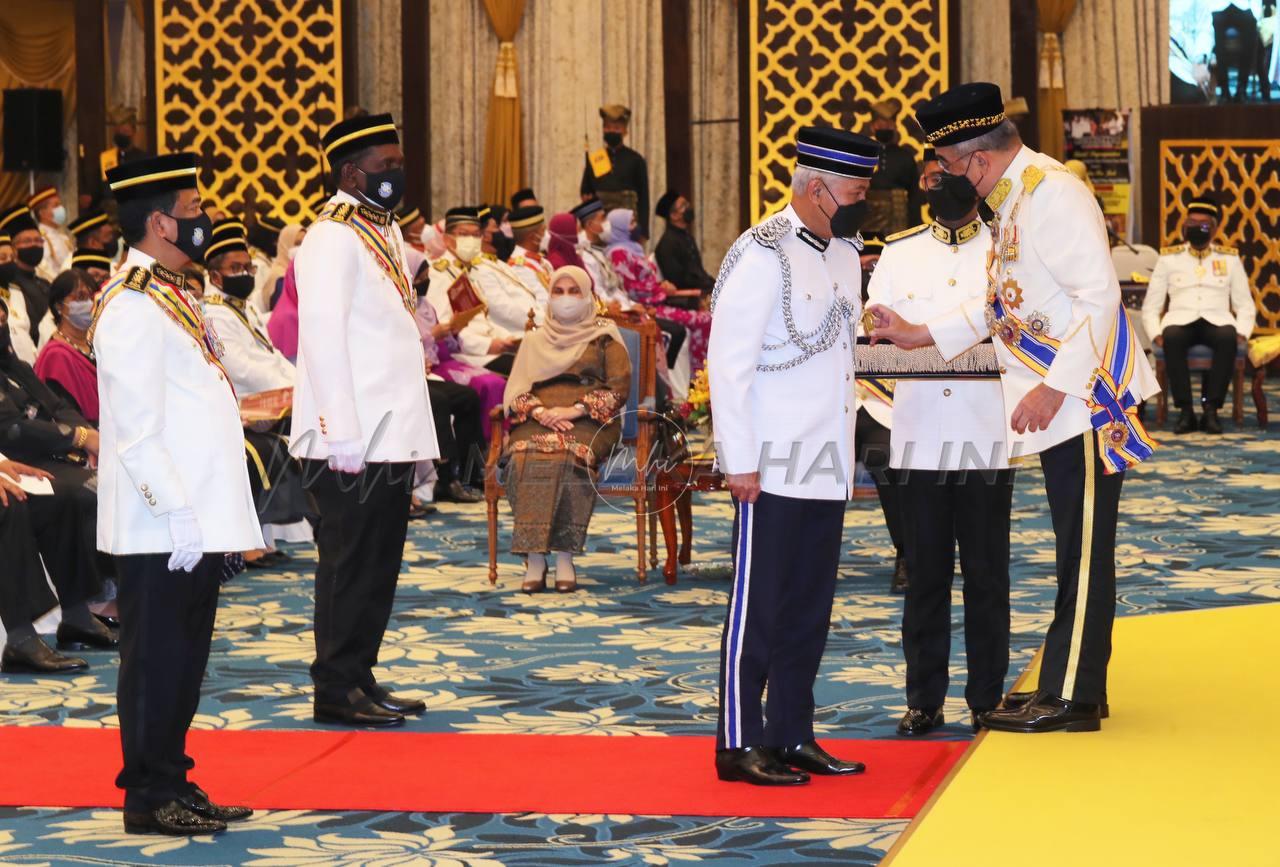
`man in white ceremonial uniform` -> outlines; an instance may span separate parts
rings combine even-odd
[[[26,311],[25,296],[20,289],[10,287],[19,266],[13,258],[12,241],[7,229],[0,229],[0,249],[6,257],[0,263],[0,299],[6,304],[12,349],[21,360],[30,365],[34,365],[37,355],[36,347],[30,333],[30,321]]]
[[[965,694],[974,726],[982,713],[995,709],[1003,697],[1009,657],[1009,538],[1013,475],[1007,460],[1006,426],[1001,387],[998,379],[904,379],[897,380],[893,393],[890,463],[900,482],[909,572],[902,627],[908,709],[896,728],[900,735],[923,735],[944,724],[942,709],[948,689],[952,623],[951,600],[957,545],[963,578],[965,641],[968,669]],[[989,248],[986,230],[977,216],[978,194],[942,171],[936,160],[925,163],[924,191],[934,221],[889,237],[869,284],[868,304],[884,305],[910,321],[927,323],[965,302],[983,303],[987,288],[986,259]]]
[[[735,503],[734,578],[722,641],[716,767],[719,779],[763,785],[794,785],[808,782],[810,774],[857,774],[864,765],[835,759],[817,744],[813,733],[814,686],[829,627],[847,501],[852,494],[855,438],[854,346],[861,291],[858,230],[866,211],[865,195],[881,149],[872,139],[831,129],[807,127],[799,132],[790,206],[740,236],[725,257],[713,296],[708,365],[717,459]],[[767,726],[762,715],[762,695],[768,685]]]
[[[554,269],[544,251],[547,227],[544,209],[535,204],[513,209],[508,218],[516,245],[508,261],[512,270],[527,288],[535,302],[528,308],[535,311],[535,325],[541,325],[541,317],[549,298],[550,279]]]
[[[495,244],[502,234],[488,206],[478,209],[481,231],[481,254],[471,275],[486,303],[486,314],[495,325],[510,333],[522,336],[529,327],[531,314],[534,327],[540,326],[549,300],[549,291],[527,265],[517,264],[517,259],[524,251],[517,246],[510,260],[503,261]]]
[[[33,194],[28,200],[27,205],[38,226],[39,232],[44,244],[45,254],[35,273],[51,283],[66,268],[76,247],[75,240],[67,229],[67,210],[56,187],[45,186]],[[42,336],[40,342],[42,346],[47,336]]]
[[[1006,696],[1003,708],[983,715],[983,725],[1008,731],[1098,730],[1106,713],[1106,676],[1115,606],[1115,532],[1123,470],[1150,456],[1155,446],[1138,420],[1136,404],[1157,391],[1156,381],[1123,311],[1102,215],[1090,191],[1056,161],[1022,146],[1016,127],[1005,116],[998,86],[979,82],[955,87],[918,107],[917,116],[943,170],[966,180],[984,200],[978,207],[991,232],[986,298],[961,302],[950,312],[919,325],[883,306],[871,308],[876,321],[872,334],[909,349],[934,344],[948,361],[993,335],[1000,368],[1011,460],[1038,453],[1057,542],[1058,597],[1046,640],[1038,690]]]
[[[385,114],[352,118],[334,125],[321,139],[337,191],[308,232],[294,260],[299,300],[299,349],[290,442],[291,453],[304,460],[304,475],[318,507],[315,631],[316,657],[310,669],[315,689],[314,720],[356,726],[402,725],[406,715],[425,711],[422,701],[398,698],[377,683],[373,670],[392,608],[403,555],[416,463],[439,457],[428,395],[423,349],[415,319],[416,295],[408,276],[403,240],[392,211],[404,192],[403,154],[392,116]]]
[[[248,817],[250,809],[215,805],[187,775],[194,763],[185,752],[185,736],[196,711],[209,652],[220,584],[228,568],[228,555],[263,546],[246,471],[237,398],[220,361],[221,343],[201,314],[199,304],[185,289],[181,268],[201,261],[211,233],[197,187],[197,156],[187,152],[128,162],[109,171],[106,178],[119,206],[119,222],[130,252],[99,298],[88,337],[96,353],[100,401],[100,443],[98,489],[98,548],[115,557],[119,588],[120,633],[119,714],[124,766],[115,783],[125,790],[124,825],[129,833],[200,834],[224,830],[228,821]]]
[[[461,351],[456,355],[459,359],[474,366],[483,367],[504,375],[509,374],[516,349],[524,332],[523,320],[516,328],[508,329],[489,316],[488,299],[480,285],[480,264],[485,261],[479,216],[476,208],[456,207],[446,212],[444,241],[447,248],[446,254],[433,262],[427,296],[434,308],[440,323],[445,324],[452,320],[454,310],[447,292],[464,273],[487,307],[475,315],[457,335]]]
[[[1219,204],[1206,195],[1189,200],[1183,230],[1185,243],[1162,249],[1146,293],[1142,311],[1144,330],[1164,352],[1169,389],[1174,402],[1181,412],[1174,433],[1183,434],[1200,429],[1211,434],[1223,433],[1217,412],[1223,405],[1239,348],[1247,342],[1256,322],[1257,311],[1243,263],[1235,249],[1212,244],[1220,216]],[[1203,345],[1212,349],[1212,361],[1204,396],[1203,417],[1197,420],[1193,405],[1188,354],[1193,345]]]

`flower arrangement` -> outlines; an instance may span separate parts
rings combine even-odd
[[[705,367],[698,371],[691,383],[687,398],[678,410],[680,417],[688,427],[704,427],[710,422],[711,414],[709,384],[707,371]]]

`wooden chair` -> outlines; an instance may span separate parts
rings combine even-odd
[[[596,490],[601,497],[628,498],[632,501],[636,521],[637,541],[636,577],[640,583],[646,580],[646,533],[648,524],[650,561],[656,566],[656,540],[652,538],[653,512],[647,507],[654,498],[650,464],[655,439],[657,360],[660,333],[655,321],[647,316],[625,314],[614,318],[623,337],[632,365],[631,386],[622,422],[621,453],[606,463],[607,473],[596,480]],[[503,477],[504,463],[501,458],[507,446],[502,407],[492,409],[492,434],[486,465],[484,491],[487,509],[489,566],[489,582],[495,586],[497,581],[498,502],[506,493]]]
[[[1239,346],[1234,364],[1231,389],[1232,417],[1235,425],[1242,426],[1244,418],[1244,383],[1246,376],[1247,350]],[[1162,426],[1166,423],[1168,412],[1167,371],[1164,351],[1162,347],[1153,346],[1156,375],[1161,390],[1157,398],[1156,426]],[[1264,369],[1252,372],[1252,391],[1257,419],[1260,427],[1265,430],[1268,423],[1268,409],[1263,384],[1265,373]],[[1206,372],[1212,367],[1212,352],[1208,347],[1197,345],[1190,348],[1188,356],[1188,367],[1191,372]]]

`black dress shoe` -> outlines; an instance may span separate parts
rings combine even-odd
[[[120,621],[118,617],[114,616],[94,613],[94,616],[97,620],[109,629],[118,630],[120,627]]]
[[[118,633],[95,620],[96,629],[87,629],[78,625],[63,622],[59,624],[56,634],[57,649],[81,651],[92,649],[116,649],[119,645]]]
[[[908,583],[908,572],[905,557],[899,554],[895,560],[895,564],[894,575],[891,582],[890,593],[896,595],[900,595],[905,594]]]
[[[1219,435],[1223,433],[1223,428],[1218,416],[1217,408],[1213,406],[1206,406],[1201,419],[1201,430],[1206,433],[1214,435]]]
[[[228,806],[216,804],[210,800],[207,794],[197,786],[193,786],[192,791],[189,795],[178,798],[177,803],[188,810],[206,819],[223,822],[228,822],[246,819],[252,816],[254,811],[250,808],[242,806]]]
[[[348,694],[346,701],[336,702],[323,702],[316,700],[313,707],[313,718],[315,722],[352,726],[373,727],[390,727],[404,725],[405,719],[404,715],[383,708],[357,688]]]
[[[87,661],[81,658],[66,656],[53,650],[37,635],[14,644],[6,644],[0,661],[0,671],[7,673],[26,673],[49,674],[64,673],[84,670],[89,667]]]
[[[905,736],[918,736],[923,735],[943,725],[945,721],[941,709],[935,709],[909,708],[897,726],[897,734]]]
[[[1012,692],[1006,695],[1003,700],[1002,707],[1006,709],[1015,709],[1021,707],[1036,698],[1038,691],[1029,691],[1025,692]],[[1109,719],[1109,706],[1106,695],[1104,693],[1103,700],[1100,705],[1100,714],[1102,719]]]
[[[383,688],[376,686],[364,690],[365,695],[369,697],[375,704],[387,711],[403,715],[418,715],[424,713],[426,709],[425,701],[398,697]]]
[[[1000,709],[985,714],[982,719],[983,725],[992,730],[1022,733],[1040,733],[1058,731],[1078,732],[1097,731],[1101,729],[1101,718],[1100,705],[1068,701],[1059,697],[1037,692],[1036,698],[1017,708]]]
[[[790,786],[807,784],[810,779],[809,774],[794,771],[778,762],[766,749],[758,747],[717,750],[715,761],[717,776],[721,781],[744,782],[761,786]]]
[[[983,727],[982,720],[985,714],[991,711],[991,708],[983,709],[971,709],[970,714],[971,722],[971,726],[974,733],[979,732]]]
[[[213,834],[225,831],[227,826],[224,822],[202,816],[183,806],[178,801],[172,801],[166,805],[147,812],[133,813],[125,812],[123,818],[125,832],[131,834],[157,833],[174,836],[184,836]]]
[[[1189,408],[1184,408],[1181,411],[1178,421],[1175,426],[1174,431],[1176,435],[1188,434],[1197,431],[1199,426],[1196,416],[1193,410]]]
[[[805,743],[793,746],[771,749],[772,756],[780,763],[796,769],[818,775],[837,776],[855,775],[865,772],[865,766],[862,762],[841,761],[827,752],[813,739]]]
[[[456,503],[471,504],[478,503],[484,500],[484,495],[471,489],[464,487],[460,481],[454,480],[446,485],[436,484],[434,491],[434,501],[451,501]]]

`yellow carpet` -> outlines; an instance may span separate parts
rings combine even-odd
[[[1100,733],[1057,733],[1044,736],[986,732],[883,862],[898,867],[1026,862],[1037,865],[1125,865],[1280,865],[1280,624],[1280,603],[1117,619],[1109,684],[1111,715]]]

